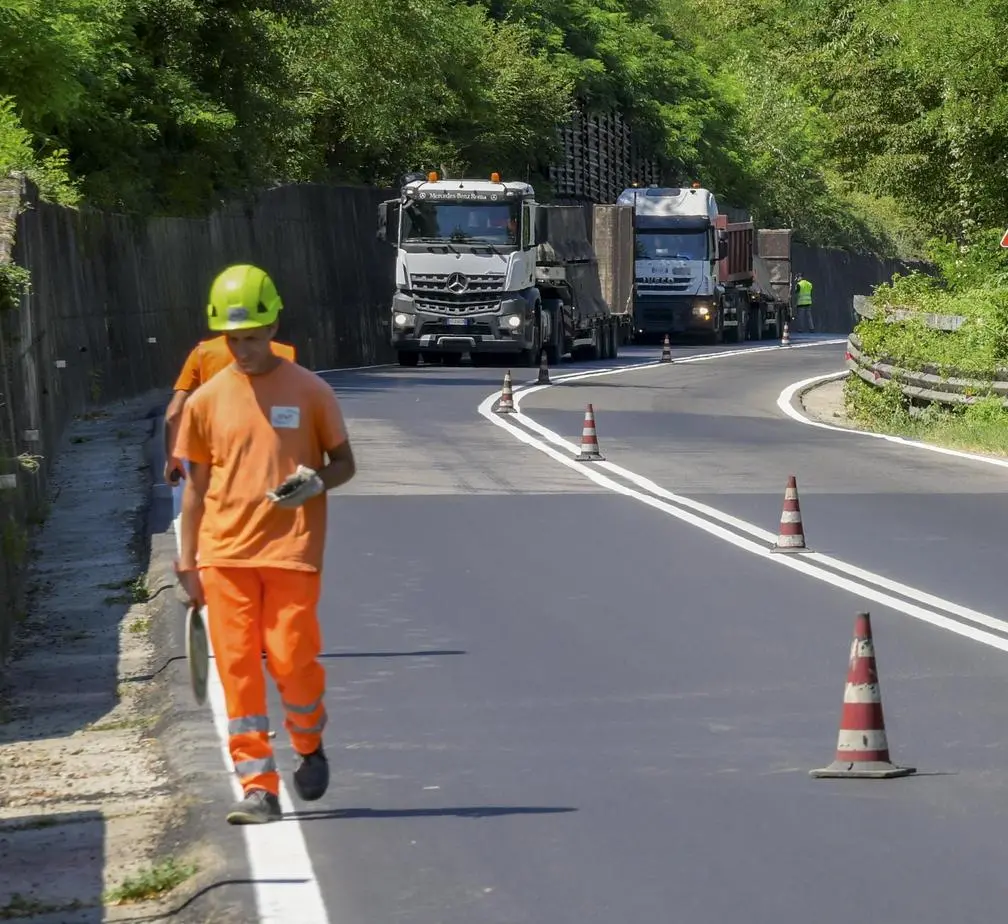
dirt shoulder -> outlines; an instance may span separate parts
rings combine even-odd
[[[862,429],[849,419],[845,410],[844,395],[844,379],[840,378],[815,386],[802,394],[800,399],[801,407],[808,417],[821,422],[851,429]]]
[[[167,553],[150,558],[149,521],[153,484],[149,449],[161,396],[154,393],[72,422],[51,474],[49,511],[33,539],[29,564],[27,613],[15,630],[11,661],[4,667],[0,725],[0,920],[30,921],[34,924],[161,920],[224,872],[221,852],[206,844],[193,820],[201,810],[180,780],[177,743],[186,717],[177,715],[175,690],[185,669],[184,653],[164,649],[173,643],[167,624],[179,608]],[[202,748],[214,750],[208,713],[199,717],[208,729]],[[225,920],[203,907],[196,920]],[[216,776],[225,777],[218,750]]]

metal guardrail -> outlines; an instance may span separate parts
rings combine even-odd
[[[883,320],[887,323],[892,323],[914,319],[921,319],[925,326],[935,330],[950,331],[956,330],[966,322],[967,317],[956,315],[945,315],[922,312],[918,310],[897,307],[882,309]],[[853,299],[853,308],[856,315],[868,319],[874,319],[879,316],[880,309],[876,308],[872,303],[869,296],[855,295]]]
[[[906,396],[917,400],[948,405],[966,405],[974,403],[977,399],[994,395],[998,396],[1004,406],[1008,409],[1008,369],[999,369],[996,376],[989,380],[975,380],[956,375],[942,375],[936,366],[930,366],[918,371],[904,369],[880,360],[873,360],[862,352],[860,339],[853,332],[848,338],[845,356],[846,367],[868,384],[880,388],[892,383]]]

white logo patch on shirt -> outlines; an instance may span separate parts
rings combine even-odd
[[[273,406],[271,409],[271,425],[277,429],[297,429],[300,425],[300,408],[295,406]]]

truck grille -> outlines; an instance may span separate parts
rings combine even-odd
[[[651,292],[680,292],[686,290],[690,286],[692,279],[688,276],[681,277],[676,275],[671,281],[661,282],[656,282],[638,283],[638,288],[644,291]]]
[[[449,279],[455,276],[463,276],[467,287],[457,294],[471,298],[504,291],[505,274],[453,274],[410,274],[410,281],[413,291],[418,294],[425,295],[449,296],[455,294],[449,287]]]
[[[638,324],[644,330],[663,330],[667,332],[684,330],[694,322],[692,315],[692,299],[678,298],[674,296],[642,297],[637,299],[635,312]]]

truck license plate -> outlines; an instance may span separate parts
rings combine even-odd
[[[468,319],[463,317],[451,317],[446,319],[446,324],[450,326],[466,326],[468,322]]]

